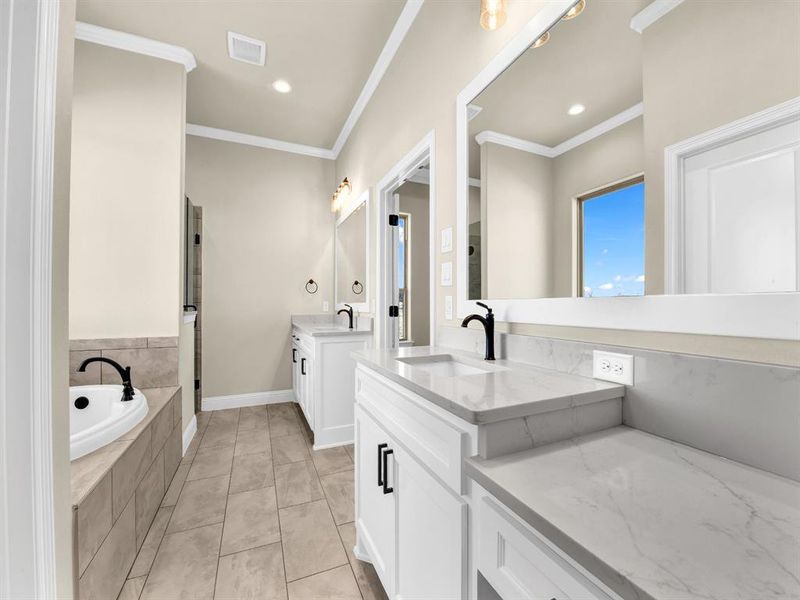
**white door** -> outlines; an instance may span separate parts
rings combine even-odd
[[[366,412],[358,404],[355,408],[355,442],[357,455],[356,468],[356,481],[357,509],[356,522],[359,541],[369,554],[373,565],[389,597],[394,598],[396,523],[396,496],[391,487],[384,477],[383,469],[384,455],[393,445],[388,436]],[[385,460],[389,474],[393,478],[393,458],[390,454]]]
[[[800,121],[788,123],[723,145],[688,158],[684,166],[684,293],[750,293],[800,291]]]
[[[394,306],[400,306],[398,283],[399,273],[398,267],[400,248],[399,226],[390,226],[391,245],[390,268],[392,275],[391,279],[390,300],[390,304]],[[399,344],[399,317],[389,317],[389,325],[387,329],[389,333],[388,346],[395,349]],[[393,193],[389,208],[390,214],[397,215],[399,210],[399,203],[400,199],[399,194]]]
[[[394,453],[396,468],[393,481],[398,505],[398,551],[397,598],[424,598],[428,600],[456,600],[466,597],[465,584],[467,569],[466,554],[468,509],[467,504],[426,471],[412,456],[401,448],[396,448]]]

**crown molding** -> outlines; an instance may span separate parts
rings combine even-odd
[[[335,156],[332,150],[248,134],[222,129],[187,123],[186,128],[186,134],[194,136],[247,145],[274,150],[287,152],[335,161]]]
[[[489,142],[517,149],[549,158],[554,158],[594,139],[630,121],[643,115],[643,103],[639,103],[622,112],[553,147],[488,130],[476,134],[475,139],[479,145]]]
[[[75,22],[75,39],[157,58],[177,63],[183,65],[187,73],[196,68],[197,64],[194,56],[188,49],[148,38],[83,22]]]
[[[630,28],[639,33],[642,34],[645,29],[660,19],[675,8],[684,2],[684,0],[654,0],[653,2],[631,18],[630,24]]]
[[[373,94],[376,90],[402,42],[412,25],[423,4],[424,0],[407,0],[405,5],[365,84],[340,132],[332,148],[334,159],[339,154]]]

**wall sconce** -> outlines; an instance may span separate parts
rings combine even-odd
[[[331,208],[332,212],[338,212],[342,207],[352,191],[352,187],[347,177],[345,177],[331,197]]]
[[[480,24],[484,30],[491,31],[499,28],[505,23],[507,18],[506,5],[506,0],[481,0],[480,9]]]

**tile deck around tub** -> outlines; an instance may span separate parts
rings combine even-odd
[[[198,413],[198,431],[172,482],[167,482],[168,491],[130,571],[119,598],[126,600],[152,598],[162,600],[186,596],[221,599],[253,597],[280,600],[323,598],[382,600],[387,599],[372,565],[357,560],[351,551],[355,541],[353,502],[353,464],[351,447],[313,452],[307,427],[295,404],[284,404]]]

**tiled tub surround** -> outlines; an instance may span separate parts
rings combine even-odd
[[[93,356],[101,356],[112,359],[124,366],[131,366],[132,383],[138,389],[178,385],[178,337],[142,337],[137,338],[82,339],[70,341],[70,385],[120,384],[119,374],[109,365],[97,363],[90,364],[82,374],[77,370],[82,361]]]
[[[535,449],[488,460],[476,457],[466,460],[465,472],[516,514],[625,599],[702,598],[712,600],[800,598],[800,485],[796,482],[623,426]],[[487,564],[489,574],[495,565]]]
[[[253,598],[261,600],[383,600],[387,599],[372,565],[357,560],[352,551],[355,543],[352,445],[313,451],[309,431],[295,404],[287,403],[197,413],[198,431],[184,457],[124,585],[120,600],[167,600],[180,597],[226,600]]]
[[[588,377],[592,377],[592,350],[606,350],[634,355],[635,384],[626,388],[621,421],[631,427],[761,469],[800,481],[800,436],[797,431],[800,420],[800,369],[763,364],[538,337],[498,333],[496,337],[497,356],[545,368]],[[456,327],[439,327],[437,335],[437,344],[472,352],[483,352],[484,336],[482,330]]]
[[[142,422],[113,442],[71,463],[73,518],[73,536],[77,589],[77,595],[81,600],[116,598],[153,521],[167,489],[182,459],[181,389],[176,386],[141,389],[148,401],[149,413]]]

